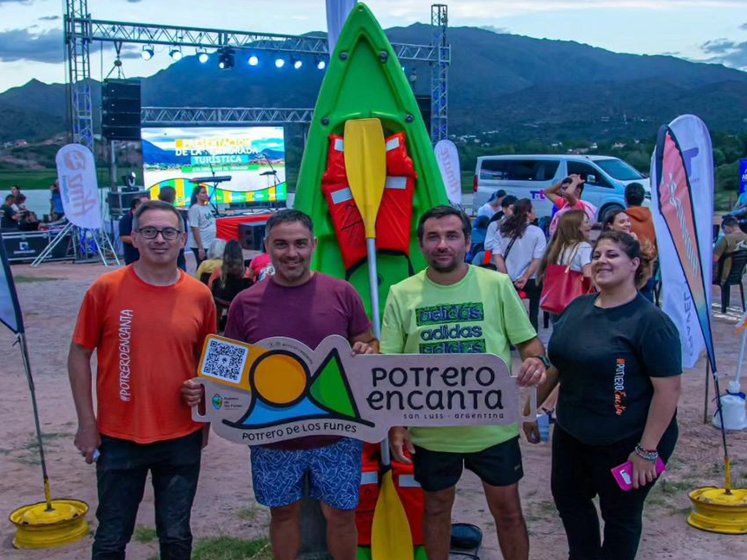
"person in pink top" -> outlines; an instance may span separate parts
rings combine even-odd
[[[558,210],[553,217],[549,229],[550,235],[553,236],[557,228],[559,218],[565,212],[572,209],[583,210],[592,224],[596,222],[596,218],[598,210],[593,204],[581,200],[583,192],[585,180],[578,174],[572,174],[544,192],[545,196],[552,201],[554,205]]]

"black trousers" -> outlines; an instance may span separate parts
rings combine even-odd
[[[541,287],[535,279],[529,279],[525,285],[523,290],[527,296],[529,303],[529,319],[536,332],[539,332],[539,305],[541,294]]]
[[[640,440],[640,435],[608,445],[598,446],[584,444],[556,425],[553,435],[551,487],[553,496],[567,535],[569,550],[569,560],[633,560],[636,555],[642,531],[642,515],[645,498],[654,484],[625,492],[619,488],[609,469],[627,461],[629,455]],[[665,463],[673,451],[678,435],[677,424],[674,420],[661,439],[658,450]],[[591,499],[598,495],[604,526],[604,539],[600,541],[600,525],[596,509]]]

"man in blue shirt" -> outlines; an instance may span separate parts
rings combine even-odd
[[[134,213],[141,204],[149,199],[143,195],[132,199],[131,204],[131,210],[119,220],[119,234],[122,245],[125,264],[130,265],[139,259],[139,250],[133,245],[132,238],[132,230]]]

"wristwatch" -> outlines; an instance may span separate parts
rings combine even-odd
[[[546,370],[553,366],[547,356],[543,355],[534,355],[536,356],[531,356],[541,361]]]

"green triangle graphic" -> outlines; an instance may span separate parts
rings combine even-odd
[[[331,411],[352,418],[358,419],[357,411],[350,395],[344,375],[344,371],[337,351],[333,350],[313,377],[313,381],[309,390],[310,396],[319,404]]]

